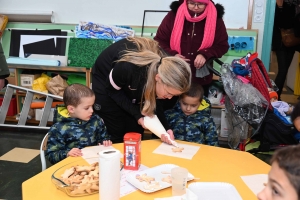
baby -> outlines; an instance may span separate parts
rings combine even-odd
[[[274,91],[270,90],[272,89],[267,89],[269,90],[270,101],[273,107],[283,116],[290,115],[292,112],[294,107],[283,101],[278,101],[278,94]]]

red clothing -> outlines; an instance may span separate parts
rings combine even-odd
[[[212,80],[212,72],[207,76],[203,78],[198,78],[195,76],[196,72],[196,68],[194,66],[194,60],[198,54],[202,54],[207,60],[213,57],[218,58],[222,57],[229,49],[228,40],[228,36],[225,25],[221,17],[218,16],[217,20],[215,38],[212,46],[208,48],[197,51],[201,45],[204,33],[204,28],[206,19],[199,22],[193,23],[185,20],[181,40],[181,54],[190,60],[190,64],[193,76],[193,80],[197,82],[202,85],[208,85]],[[170,11],[163,20],[161,24],[158,29],[157,33],[154,39],[159,42],[160,46],[167,52],[171,55],[175,56],[179,52],[170,49],[170,41],[171,35],[173,28],[176,15],[175,11]]]

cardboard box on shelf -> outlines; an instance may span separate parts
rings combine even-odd
[[[42,117],[42,115],[44,111],[44,109],[35,109],[35,120],[40,121]],[[48,120],[49,121],[51,121],[52,123],[54,114],[54,108],[52,108],[50,112],[50,114]]]
[[[10,76],[5,79],[7,79],[9,84],[16,85],[15,81],[15,77],[14,76]]]
[[[25,87],[29,89],[32,89],[32,85],[34,80],[41,76],[41,74],[21,74],[20,77],[20,86]]]

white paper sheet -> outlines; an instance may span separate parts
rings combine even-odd
[[[256,196],[260,191],[262,191],[264,189],[265,185],[268,181],[268,175],[266,174],[254,174],[256,175],[242,176],[241,177],[242,179],[245,183]]]
[[[165,155],[169,156],[182,158],[189,159],[191,160],[193,157],[197,152],[200,148],[199,146],[191,145],[184,144],[178,143],[178,146],[181,148],[185,148],[181,151],[183,152],[174,152],[173,153],[172,148],[176,148],[174,146],[164,143],[161,144],[161,145],[156,148],[153,152],[153,153]]]
[[[121,177],[120,190],[120,197],[122,197],[131,193],[137,190],[137,188],[136,188],[126,181],[126,176],[133,172],[137,172],[132,170],[127,170],[123,169],[121,173]],[[140,167],[138,171],[142,171],[149,168],[144,165],[140,165]]]
[[[97,146],[89,147],[88,147],[81,149],[82,154],[83,154],[82,158],[86,159],[86,160],[89,164],[91,164],[95,162],[98,162],[99,158],[99,154],[98,154],[100,151],[109,149],[116,150],[113,146],[110,146],[106,147],[102,145]],[[123,154],[122,155],[121,153],[120,158],[123,158]],[[91,159],[91,158],[95,158],[96,159]],[[89,159],[87,160],[86,158],[87,158]]]

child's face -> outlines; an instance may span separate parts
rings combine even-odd
[[[185,95],[181,98],[180,103],[181,109],[184,113],[184,114],[188,116],[195,113],[197,110],[200,104],[200,99],[197,97],[192,97]]]
[[[295,122],[293,122],[296,129],[300,132],[300,117],[298,117],[293,121]]]
[[[274,97],[270,99],[270,102],[274,102],[278,101],[277,98]]]
[[[268,182],[266,186],[257,196],[259,200],[298,200],[297,192],[296,191],[290,182],[284,171],[279,167],[277,162],[274,162],[271,167],[269,174]]]
[[[68,110],[71,117],[80,119],[86,121],[88,121],[91,117],[93,113],[93,105],[95,100],[95,96],[91,97],[84,97],[81,99],[81,103],[76,107],[72,106],[68,106]]]

